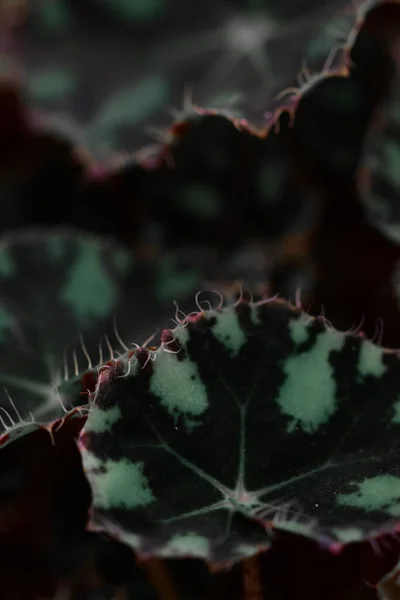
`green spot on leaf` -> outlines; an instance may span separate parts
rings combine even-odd
[[[206,559],[209,555],[210,551],[210,545],[207,539],[195,533],[189,533],[179,534],[172,537],[169,543],[165,547],[162,552],[162,556],[166,557],[170,556],[176,558],[180,556],[185,557],[193,554],[197,557],[202,557]]]
[[[235,311],[230,310],[218,314],[215,325],[212,327],[212,331],[215,336],[233,355],[237,355],[242,347],[246,344],[247,340],[246,336],[240,325],[238,317]]]
[[[334,533],[335,533],[338,540],[343,543],[352,542],[358,541],[363,539],[363,534],[362,530],[355,527],[350,528],[338,528],[334,529]]]
[[[198,374],[197,365],[191,361],[186,357],[179,362],[179,369],[176,369],[176,355],[161,351],[157,355],[152,376],[150,390],[159,398],[162,405],[166,408],[170,415],[176,419],[181,415],[189,431],[193,428],[194,422],[190,417],[197,417],[203,414],[208,408],[208,399],[206,389]],[[185,330],[182,330],[176,337],[180,344],[184,342],[185,334]],[[189,422],[185,422],[186,417],[189,417]]]
[[[113,281],[103,266],[101,258],[101,249],[97,246],[86,243],[80,244],[80,251],[75,262],[71,267],[68,273],[67,282],[63,290],[62,299],[67,302],[76,319],[82,327],[86,325],[87,320],[105,317],[112,312],[116,301],[117,292]]]
[[[149,486],[148,481],[143,472],[144,464],[140,462],[133,463],[126,459],[122,458],[116,461],[110,459],[103,463],[102,468],[103,472],[97,474],[96,500],[96,504],[104,509],[112,507],[121,508],[128,508],[132,509],[148,505],[155,501],[153,494]],[[84,459],[84,466],[87,467]]]
[[[383,511],[394,517],[400,516],[400,478],[392,475],[382,475],[368,478],[359,483],[353,484],[359,489],[351,493],[337,495],[337,502],[342,505],[360,508],[366,512],[377,511]]]
[[[334,335],[330,332],[324,332],[319,334],[315,344],[309,351],[289,356],[284,363],[284,371],[287,377],[281,388],[277,401],[283,413],[290,416],[294,419],[288,426],[288,432],[293,431],[299,424],[305,433],[311,434],[316,432],[320,426],[328,422],[337,407],[335,395],[336,385],[329,359],[330,353],[335,350],[340,350],[344,343],[345,337],[339,334]]]
[[[94,405],[91,409],[90,418],[90,430],[94,433],[102,433],[108,431],[112,428],[113,424],[117,422],[121,417],[121,412],[119,406],[114,406],[107,410],[101,409],[96,408]]]
[[[292,341],[297,345],[299,345],[307,341],[309,337],[309,331],[307,328],[307,322],[310,318],[303,314],[297,318],[289,320],[289,328],[291,336]]]
[[[367,376],[380,377],[386,372],[387,368],[383,361],[384,353],[384,349],[374,344],[368,340],[364,340],[361,345],[360,350],[358,366],[358,370],[361,376],[363,377]]]

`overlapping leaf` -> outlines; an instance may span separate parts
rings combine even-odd
[[[398,202],[398,192],[400,185],[397,166],[400,154],[399,133],[399,117],[398,102],[400,95],[400,86],[399,61],[397,49],[397,27],[389,26],[389,22],[384,30],[386,44],[391,51],[393,75],[390,88],[384,102],[373,121],[365,141],[363,152],[361,167],[358,178],[358,182],[368,220],[387,238],[398,245],[400,240],[400,212]],[[400,12],[397,7],[392,6],[393,15],[389,14],[396,25],[400,22]]]
[[[277,92],[295,81],[307,45],[336,13],[342,13],[348,4],[347,0],[270,2],[205,2],[202,6],[202,17],[193,19],[193,8],[181,0],[132,2],[92,2],[71,7],[65,2],[32,4],[29,17],[15,34],[21,39],[24,67],[28,67],[27,88],[31,103],[41,109],[55,111],[64,118],[80,123],[96,155],[136,147],[145,142],[142,125],[165,121],[165,105],[180,103],[184,86],[194,83],[195,101],[213,108],[218,96],[228,95],[230,100],[239,93],[244,97],[239,110],[248,118],[259,123],[264,122],[264,115]],[[321,68],[321,54],[326,58],[326,45],[319,43],[317,66]],[[133,63],[125,60],[126,55],[135,56]],[[104,78],[104,67],[111,76]],[[328,33],[327,40],[337,43]],[[90,38],[90,52],[87,45]]]
[[[80,443],[86,471],[94,493],[93,522],[126,541],[142,555],[176,556],[185,553],[213,561],[232,562],[269,546],[269,534],[256,529],[254,519],[279,529],[295,531],[333,547],[370,537],[393,525],[400,514],[399,440],[400,412],[400,358],[360,337],[326,329],[323,323],[279,301],[267,303],[241,303],[235,307],[200,313],[183,326],[163,332],[163,343],[156,352],[141,351],[132,358],[125,356],[102,372]]]
[[[155,264],[139,264],[132,253],[113,243],[71,230],[31,234],[23,232],[4,241],[0,250],[0,357],[1,418],[8,434],[17,435],[21,427],[31,420],[45,421],[58,418],[63,415],[63,408],[86,403],[87,397],[81,395],[93,390],[97,374],[96,367],[113,356],[118,346],[120,352],[129,347],[132,338],[139,339],[144,329],[159,325],[156,318],[162,315],[158,297],[164,301],[181,298],[196,285],[200,272],[190,273],[190,265],[182,269],[178,257],[167,255]],[[114,322],[125,332],[126,345],[120,340]],[[34,423],[25,430],[38,427]],[[148,311],[141,309],[147,303]]]

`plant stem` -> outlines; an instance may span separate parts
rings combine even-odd
[[[159,600],[179,600],[179,595],[171,576],[163,560],[154,558],[144,561],[141,565],[145,571],[149,580],[157,591]]]
[[[261,583],[259,568],[259,561],[258,556],[253,556],[253,557],[246,559],[242,562],[243,578],[243,600],[263,600],[263,593]]]

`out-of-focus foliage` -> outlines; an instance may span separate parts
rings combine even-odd
[[[397,418],[399,396],[397,350],[400,346],[398,161],[399,3],[375,0],[327,1],[208,0],[199,6],[178,0],[3,0],[0,4],[0,370],[0,442],[0,575],[2,599],[84,598],[283,599],[307,595],[309,600],[395,600],[400,593],[397,581],[399,510]],[[276,294],[292,304],[263,304],[254,312],[254,298],[271,300]],[[229,563],[230,569],[213,575],[207,568]],[[265,412],[266,400],[281,411]]]

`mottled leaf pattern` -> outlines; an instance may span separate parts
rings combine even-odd
[[[70,380],[90,363],[80,342],[81,336],[96,365],[100,359],[98,347],[101,335],[120,306],[122,287],[134,265],[131,256],[120,247],[73,231],[65,231],[58,233],[40,233],[24,232],[3,242],[0,253],[0,308],[2,317],[0,342],[1,362],[0,384],[6,388],[19,412],[25,415],[31,410],[35,419],[53,418],[62,413],[57,388],[66,378]],[[7,407],[7,396],[3,393],[2,405]],[[15,409],[7,411],[15,421]],[[12,424],[3,413],[5,424]],[[65,396],[64,401],[68,404],[70,399]]]
[[[154,352],[142,351],[121,358],[102,372],[80,441],[84,465],[94,493],[93,523],[112,531],[143,555],[178,556],[182,547],[189,554],[215,561],[231,562],[268,546],[270,527],[300,533],[334,548],[378,534],[400,515],[400,479],[397,465],[400,452],[400,370],[399,357],[360,337],[328,329],[322,320],[312,318],[281,301],[253,303],[243,301],[236,306],[199,313],[174,330],[164,330],[160,348]],[[255,521],[266,526],[264,541],[260,532],[249,525]]]
[[[3,239],[0,248],[0,423],[2,518],[1,537],[15,578],[13,561],[26,573],[30,560],[18,564],[16,548],[31,544],[40,564],[47,541],[54,544],[51,570],[72,548],[68,529],[79,531],[74,511],[78,506],[81,533],[90,514],[87,537],[96,529],[124,542],[128,556],[177,558],[190,556],[218,569],[265,552],[250,564],[255,576],[244,573],[243,595],[289,598],[305,595],[288,559],[291,541],[329,557],[336,581],[341,559],[357,548],[368,548],[377,554],[398,538],[400,509],[399,442],[400,409],[399,353],[379,346],[398,344],[399,273],[398,146],[398,72],[383,110],[381,103],[398,62],[397,6],[367,14],[387,0],[313,2],[250,0],[206,2],[200,11],[178,0],[85,0],[82,5],[63,0],[0,7],[2,32],[17,25],[14,46],[5,40],[0,69],[8,81],[0,91],[3,140],[0,170],[5,230],[22,223],[53,224],[62,220],[92,231],[117,234],[131,249],[73,231],[21,233]],[[336,331],[325,317],[314,318],[282,301],[239,301],[231,305],[191,314],[185,298],[205,286],[227,291],[231,301],[235,278],[258,294],[277,292],[301,305],[326,310],[329,319],[343,329],[363,316],[363,334]],[[372,598],[399,599],[397,551],[375,591],[376,560],[364,580],[359,570],[352,579]],[[76,461],[65,479],[65,454],[50,473],[37,441],[44,438],[55,457],[64,423]],[[28,111],[12,89],[13,59],[3,53],[13,46],[25,63],[24,92]],[[327,591],[322,571],[307,580],[307,597],[339,600],[358,593]],[[283,555],[284,568],[277,564],[277,581],[291,573],[295,595],[274,587],[272,570],[276,550]],[[130,156],[112,156],[113,149],[130,150],[148,143],[148,122],[162,145]],[[372,114],[378,116],[366,141],[356,192],[354,182],[360,148]],[[135,345],[175,321],[176,329],[164,329],[159,349]],[[85,481],[74,440],[88,419],[78,443],[87,477]],[[307,551],[303,553],[312,574],[320,567]],[[32,471],[29,448],[36,451],[37,472]],[[176,299],[174,318],[167,321],[165,312]],[[377,346],[369,341],[378,317]],[[176,121],[163,128],[168,110]],[[100,165],[95,159],[109,155],[111,159]],[[94,505],[89,509],[89,481]],[[324,594],[314,594],[323,580]],[[73,505],[68,521],[65,508]]]
[[[201,272],[190,272],[190,266],[183,269],[177,257],[166,256],[152,265],[140,265],[132,253],[117,244],[71,230],[63,230],[57,233],[35,233],[23,232],[4,241],[0,249],[0,349],[1,361],[0,376],[2,424],[7,430],[24,421],[53,419],[63,415],[63,407],[85,403],[88,391],[92,391],[97,376],[96,367],[129,347],[132,339],[140,339],[143,332],[143,311],[139,315],[139,307],[147,302],[150,315],[147,323],[154,322],[156,334],[157,318],[163,317],[161,300],[179,300],[196,290]],[[126,342],[120,342],[118,330],[123,330]]]
[[[239,91],[241,99],[235,110],[256,124],[264,124],[266,111],[272,108],[275,95],[286,86],[295,84],[303,56],[307,54],[308,66],[319,73],[330,52],[324,39],[333,44],[343,41],[324,28],[333,17],[341,17],[347,4],[346,0],[335,0],[312,2],[235,2],[221,0],[204,3],[201,13],[181,0],[91,0],[81,5],[70,5],[66,0],[32,3],[29,15],[18,32],[24,68],[37,75],[28,79],[27,90],[36,108],[55,111],[61,118],[78,123],[91,151],[98,156],[125,149],[139,149],[146,141],[144,126],[166,121],[168,105],[180,106],[185,85],[193,89],[195,102],[212,109],[219,96],[229,95],[224,107],[231,106]],[[307,47],[318,34],[320,27],[324,29],[314,48],[307,52]],[[53,84],[46,75],[52,74]]]

